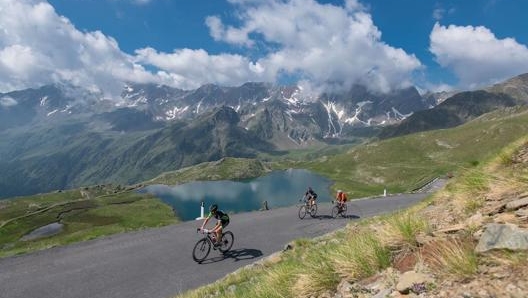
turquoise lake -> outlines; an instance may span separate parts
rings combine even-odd
[[[241,181],[197,181],[175,186],[163,185],[150,185],[139,191],[153,194],[172,207],[179,218],[183,220],[192,220],[200,216],[200,205],[203,200],[205,207],[205,215],[207,215],[209,206],[214,203],[218,204],[220,209],[229,213],[236,213],[261,209],[266,200],[270,209],[287,206],[291,206],[297,204],[310,185],[318,195],[318,200],[331,201],[329,191],[332,181],[309,171],[300,169],[291,169],[283,171],[275,171],[265,176],[253,179]]]

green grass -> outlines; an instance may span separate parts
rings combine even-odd
[[[503,147],[528,133],[528,113],[526,108],[514,108],[487,114],[466,124],[452,129],[438,130],[418,133],[410,135],[366,144],[353,147],[343,153],[323,156],[313,159],[301,161],[297,160],[279,161],[273,164],[274,168],[305,168],[325,176],[334,181],[333,190],[342,189],[348,193],[350,198],[355,198],[382,194],[385,188],[390,193],[397,193],[414,189],[436,177],[452,173],[456,174],[465,168],[470,168],[487,161],[498,154]]]
[[[176,171],[167,172],[149,181],[145,182],[147,184],[156,184],[175,185],[197,180],[237,180],[242,179],[255,178],[263,175],[271,170],[262,162],[258,160],[242,158],[236,158],[226,157],[218,161],[202,163],[194,166],[180,169]]]
[[[157,199],[150,195],[137,193],[133,191],[116,192],[115,188],[102,187],[82,188],[85,194],[89,193],[89,198],[80,194],[81,190],[73,190],[2,201],[3,208],[0,209],[0,257],[8,256],[91,239],[103,236],[134,230],[171,224],[177,222],[171,208]],[[64,225],[63,229],[58,235],[22,242],[21,237],[38,228],[58,221]]]
[[[414,248],[418,247],[417,236],[420,234],[427,234],[431,229],[428,224],[427,220],[417,215],[413,212],[399,212],[388,217],[385,221],[385,227],[382,232],[383,238],[389,246],[398,248],[403,247],[410,248]]]
[[[391,253],[388,247],[383,244],[378,236],[367,229],[363,229],[349,234],[345,241],[334,250],[332,254],[332,258],[334,269],[340,276],[348,280],[358,280],[372,275],[382,269],[389,267],[391,263]]]

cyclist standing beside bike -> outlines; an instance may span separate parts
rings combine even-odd
[[[316,198],[317,200],[317,195],[314,190],[310,187],[308,187],[308,189],[305,194],[305,198],[310,202],[310,206],[313,206],[315,203]]]
[[[209,220],[213,217],[217,219],[217,222],[215,226],[211,231],[212,232],[216,234],[216,243],[213,245],[217,246],[222,243],[221,242],[222,234],[222,229],[226,227],[229,223],[230,219],[227,213],[218,210],[218,205],[214,204],[210,206],[210,213],[205,219],[201,227],[201,230],[205,230],[204,229]]]
[[[347,200],[347,195],[341,190],[339,190],[337,191],[336,200],[340,209],[342,209],[345,204]]]

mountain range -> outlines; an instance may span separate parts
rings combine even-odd
[[[108,99],[99,94],[65,84],[58,84],[0,94],[0,198],[108,182],[130,184],[149,179],[163,172],[228,156],[245,157],[257,157],[261,153],[279,155],[290,149],[307,148],[315,144],[356,142],[372,137],[390,137],[425,130],[456,126],[497,108],[527,103],[528,75],[522,75],[483,90],[422,95],[413,87],[380,94],[358,85],[343,92],[312,94],[297,86],[278,86],[266,83],[249,83],[236,87],[225,87],[209,84],[194,90],[186,90],[150,84],[126,84],[119,99]]]

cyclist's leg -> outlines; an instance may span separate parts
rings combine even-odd
[[[218,232],[220,236],[219,236],[218,240],[219,244],[222,240],[223,234],[223,229],[229,224],[229,220],[221,220],[220,223],[219,232]]]
[[[215,233],[216,239],[216,243],[220,243],[222,234],[222,225],[220,220],[218,220],[213,230]]]

